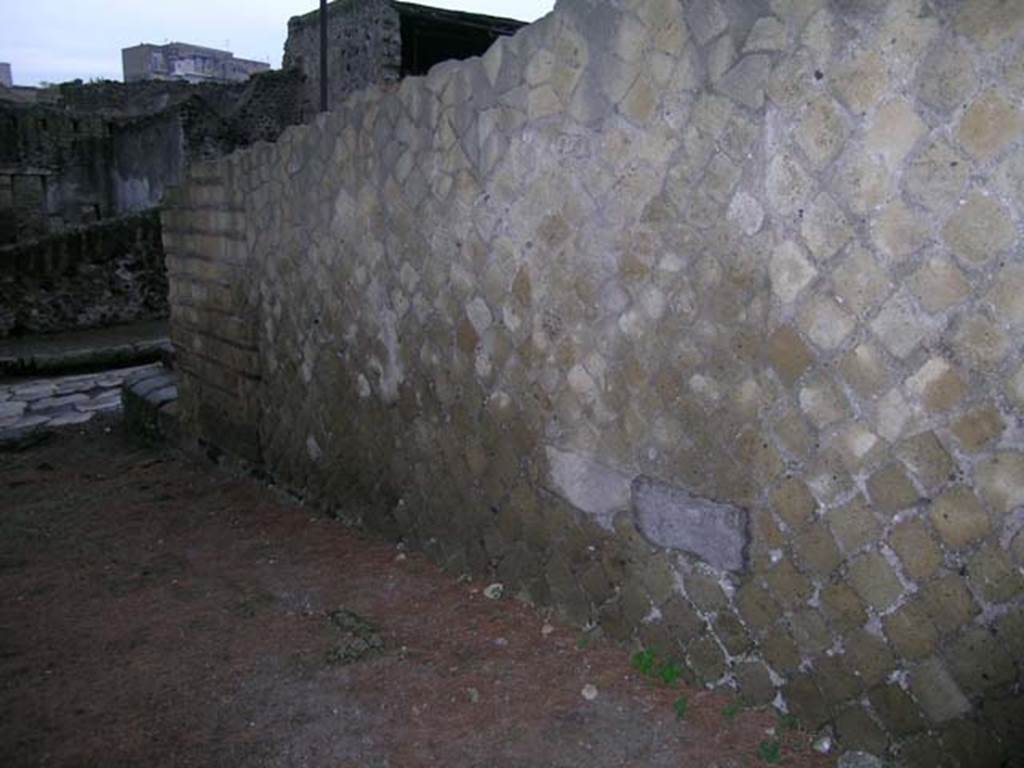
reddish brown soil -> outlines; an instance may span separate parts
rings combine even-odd
[[[415,553],[401,558],[395,547],[317,516],[253,480],[234,476],[174,453],[137,446],[108,421],[22,452],[0,454],[0,766],[367,766],[593,767],[608,766],[756,766],[758,746],[779,723],[770,711],[723,714],[729,699],[719,693],[661,687],[630,672],[628,652],[600,639],[579,648],[579,632],[561,624],[544,637],[545,615],[514,600],[486,600],[479,584],[460,582]],[[378,625],[386,647],[381,654],[341,667],[326,662],[338,634],[326,615],[341,606]],[[807,735],[786,732],[783,764],[818,767],[830,762],[806,748]],[[686,719],[676,720],[672,703],[682,694],[689,698]],[[600,694],[590,703],[579,693],[587,682],[597,686]]]

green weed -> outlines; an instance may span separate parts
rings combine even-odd
[[[674,702],[673,706],[677,720],[682,720],[686,717],[688,705],[688,700],[686,696],[680,696]]]
[[[770,764],[778,764],[781,760],[781,743],[776,740],[765,740],[760,743],[758,750],[758,757],[764,762]]]
[[[642,674],[649,677],[654,676],[657,665],[656,653],[651,649],[646,649],[636,653],[632,658],[632,664],[633,668]]]
[[[631,661],[632,667],[641,674],[647,677],[658,680],[668,686],[675,686],[683,676],[683,669],[676,661],[671,659],[661,662],[660,663],[654,649],[645,649],[634,654]]]
[[[657,671],[657,675],[664,684],[670,686],[675,686],[678,682],[682,675],[682,669],[674,660],[669,660],[660,665]]]
[[[794,731],[800,729],[800,723],[798,718],[795,715],[791,714],[779,715],[779,725],[783,731]]]

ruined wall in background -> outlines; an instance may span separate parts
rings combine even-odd
[[[27,106],[0,102],[0,245],[42,236],[51,231],[92,221],[111,214],[109,202],[109,182],[106,171],[109,160],[109,127],[105,121],[95,116],[72,115],[49,106]]]
[[[389,0],[336,0],[328,4],[328,102],[332,110],[350,94],[371,85],[397,82],[401,69],[401,35],[398,12]],[[283,62],[283,69],[296,68],[305,75],[303,113],[306,121],[320,110],[320,41],[319,10],[289,19]]]
[[[42,334],[167,317],[167,284],[159,217],[155,210],[110,220],[92,226],[73,229],[60,234],[0,249],[0,338],[28,334]]]
[[[241,94],[224,113],[229,120],[236,136],[236,146],[242,146],[262,141],[275,141],[284,129],[301,121],[305,76],[300,70],[291,68],[262,73],[251,78]]]
[[[116,215],[147,209],[161,204],[166,188],[182,183],[188,163],[220,156],[257,141],[272,141],[287,127],[302,120],[302,74],[296,70],[263,73],[245,83],[215,86],[151,81],[135,83],[65,83],[50,90],[59,96],[59,103],[43,105],[0,101],[0,245],[35,238]]]
[[[113,124],[111,128],[111,162],[108,172],[112,178],[113,208],[120,213],[139,210],[160,205],[168,188],[182,184],[189,164],[227,154],[240,147],[260,141],[274,141],[285,128],[301,120],[303,76],[296,69],[264,73],[251,78],[245,87],[227,86],[222,89],[201,86],[179,103],[153,114]]]
[[[988,766],[1020,753],[1024,619],[1024,363],[1020,341],[1024,323],[1024,5],[1008,3],[655,0],[563,0],[553,14],[494,46],[484,57],[440,66],[393,89],[361,91],[310,125],[201,169],[204,180],[182,190],[182,200],[231,200],[233,235],[202,221],[210,212],[183,203],[174,229],[219,234],[190,241],[194,259],[171,274],[178,349],[198,349],[181,382],[194,434],[216,445],[222,432],[203,407],[255,429],[257,454],[272,475],[309,498],[347,514],[355,498],[371,498],[363,522],[420,547],[453,570],[486,575],[582,624],[677,655],[701,683],[735,685],[747,704],[782,703],[813,730],[831,722],[843,748],[890,754],[912,766]],[[223,317],[231,320],[233,339],[218,339]]]
[[[157,206],[162,202],[166,190],[183,182],[187,161],[187,149],[180,108],[176,108],[120,125],[111,126],[111,162],[108,170],[111,180],[113,209],[119,212],[137,211]]]
[[[126,83],[121,81],[105,80],[86,82],[75,80],[51,86],[48,91],[54,95],[66,110],[82,114],[92,114],[109,118],[130,118],[150,115],[181,103],[196,95],[210,102],[227,107],[241,96],[249,83],[202,83],[194,84],[179,80],[145,80]]]

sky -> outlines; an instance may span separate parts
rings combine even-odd
[[[144,42],[160,44],[171,40],[231,50],[238,57],[269,62],[274,68],[280,67],[288,18],[317,9],[319,0],[67,0],[0,0],[0,61],[11,62],[14,84],[24,85],[92,78],[122,79],[120,49]],[[515,18],[530,22],[550,11],[555,0],[420,0],[421,4]]]

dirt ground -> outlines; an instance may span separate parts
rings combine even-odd
[[[598,638],[581,643],[581,634],[512,599],[487,599],[481,585],[443,573],[424,558],[315,515],[253,479],[241,478],[168,450],[139,446],[110,419],[60,434],[42,445],[0,455],[0,766],[18,766],[258,766],[551,768],[621,766],[741,767],[775,762],[771,741],[782,741],[781,764],[819,767],[832,762],[809,749],[807,734],[787,729],[771,711],[739,711],[722,694],[657,684],[630,670],[630,652]],[[368,623],[338,621],[340,608]],[[580,694],[589,683],[599,692],[591,702]],[[688,705],[680,720],[673,706],[682,696]]]

